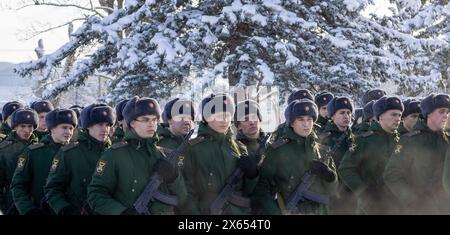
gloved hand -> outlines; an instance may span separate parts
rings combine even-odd
[[[255,178],[258,174],[257,164],[254,158],[244,155],[245,156],[241,156],[239,162],[239,166],[244,173],[244,176],[251,179]]]
[[[47,215],[47,213],[41,209],[37,208],[34,208],[32,209],[25,214],[26,215]]]
[[[59,215],[80,215],[81,213],[81,208],[76,207],[72,206],[66,206],[68,207],[64,207],[59,213]]]
[[[155,164],[153,167],[153,170],[154,172],[159,174],[162,178],[165,183],[170,183],[174,182],[178,175],[177,169],[169,162],[168,161],[163,159],[159,159]]]
[[[120,214],[122,215],[139,215],[139,214],[133,206],[132,208],[128,208],[124,211]]]
[[[314,160],[313,160],[310,167],[311,173],[317,175],[322,178],[326,181],[328,182],[332,182],[336,179],[336,175],[334,173],[327,165],[320,161]]]

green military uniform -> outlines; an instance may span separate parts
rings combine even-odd
[[[308,170],[311,163],[314,159],[318,159],[319,152],[317,144],[317,138],[314,133],[305,138],[296,134],[291,127],[287,127],[284,132],[284,136],[270,146],[267,152],[267,156],[260,171],[260,179],[253,194],[253,197],[258,213],[267,214],[281,214],[280,207],[283,203],[296,188],[302,180],[302,178]],[[337,176],[333,182],[329,183],[316,176],[316,179],[309,190],[323,194],[332,195],[336,192],[338,185]],[[309,214],[326,214],[328,206],[307,200],[300,203],[297,207],[300,213]],[[328,165],[335,175],[336,170],[332,159],[329,160]],[[276,193],[279,205],[274,199]]]
[[[87,187],[90,182],[97,163],[103,151],[110,147],[111,143],[109,139],[105,142],[101,142],[89,135],[88,131],[82,131],[78,136],[78,142],[67,145],[62,147],[53,160],[52,166],[44,190],[49,205],[56,214],[60,214],[64,208],[70,206],[79,214],[82,208],[86,210]]]
[[[203,123],[200,123],[198,130],[198,137],[190,141],[185,162],[184,173],[188,190],[188,205],[184,209],[184,213],[195,214],[210,214],[209,207],[225,185],[227,179],[235,169],[237,169],[240,156],[248,153],[244,145],[232,139],[233,132],[229,129],[226,134],[220,134],[216,132]],[[250,214],[250,207],[241,207],[228,203],[223,210],[223,214]],[[237,183],[235,191],[242,196],[246,197],[246,185],[251,185],[252,180],[244,178]]]
[[[162,124],[158,125],[157,133],[159,138],[158,145],[158,146],[165,147],[171,149],[176,149],[183,141],[183,137],[181,136],[176,136],[170,132],[168,124]]]
[[[0,133],[6,136],[8,136],[12,131],[12,129],[5,123],[7,122],[3,122],[0,128]]]
[[[118,123],[117,124],[114,131],[113,138],[110,140],[114,143],[121,141],[123,139],[124,135],[123,127]]]
[[[387,214],[398,213],[397,200],[384,183],[382,178],[385,166],[400,138],[398,132],[390,133],[383,130],[379,123],[374,122],[368,132],[360,134],[356,140],[356,146],[346,153],[338,169],[339,176],[344,183],[355,193],[358,198],[358,212],[364,214]]]
[[[397,130],[400,135],[402,135],[408,133],[409,131],[404,127],[403,122],[399,125],[399,126]]]
[[[33,133],[36,135],[39,140],[40,140],[45,136],[51,133],[48,131],[43,131],[45,132],[35,130]]]
[[[449,198],[445,194],[442,181],[444,159],[447,153],[448,147],[448,138],[442,131],[434,132],[429,128],[423,120],[418,120],[413,131],[402,136],[400,142],[395,148],[394,153],[387,164],[384,174],[384,179],[387,185],[398,199],[403,207],[403,212],[409,214],[446,214],[450,213],[450,203]]]
[[[2,211],[5,212],[9,209],[13,202],[12,197],[10,190],[10,186],[15,169],[17,165],[18,156],[22,151],[26,147],[31,144],[37,143],[38,139],[33,134],[30,139],[25,141],[20,139],[14,130],[8,137],[7,139],[0,144],[0,179],[1,189],[3,201],[1,207]]]
[[[62,145],[54,142],[51,136],[47,135],[39,143],[28,146],[19,156],[16,169],[12,178],[11,189],[15,204],[20,214],[26,214],[31,210],[37,208],[41,208],[41,203],[43,202],[44,194],[43,188],[46,182],[53,158]]]
[[[153,174],[153,165],[160,159],[165,158],[165,154],[156,145],[158,138],[157,136],[149,139],[140,139],[132,129],[127,129],[123,141],[116,143],[109,149],[104,152],[99,160],[91,182],[88,188],[88,202],[90,207],[96,212],[100,214],[113,215],[122,213],[126,210],[132,208],[133,204],[142,192]],[[172,184],[162,183],[159,188],[162,192],[167,194],[176,195],[178,199],[178,205],[183,204],[186,198],[187,193],[183,178],[180,173],[176,180]],[[156,200],[148,205],[149,210],[151,214],[170,214],[174,212],[174,207]]]
[[[355,128],[354,132],[352,129],[353,134],[356,136],[357,136],[362,133],[366,133],[370,128],[373,122],[373,121],[371,122],[366,121],[362,122],[357,128]]]
[[[325,118],[320,115],[319,114],[317,121],[316,120],[317,128],[315,128],[316,133],[318,134],[324,132],[327,124],[329,120],[330,119]]]

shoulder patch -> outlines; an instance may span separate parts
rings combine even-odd
[[[12,141],[4,141],[0,143],[0,149],[2,149],[12,144],[14,142]]]
[[[107,161],[103,160],[99,160],[96,167],[95,173],[98,175],[102,175],[107,165]]]
[[[59,165],[60,160],[58,160],[60,159],[56,157],[54,158],[53,159],[52,164],[50,170],[50,172],[55,172]]]
[[[367,137],[375,133],[372,131],[365,131],[367,132],[363,132],[358,135],[362,137]]]
[[[25,165],[27,160],[27,156],[23,155],[22,155],[20,156],[19,157],[17,163],[17,165],[16,170],[21,171],[22,171]]]
[[[409,137],[414,136],[420,133],[420,131],[419,130],[416,130],[409,132],[403,135]]]
[[[32,150],[40,148],[46,145],[43,143],[37,143],[35,144],[30,145],[29,144],[28,149]]]
[[[74,148],[79,145],[79,142],[72,142],[74,143],[70,143],[62,147],[61,150],[64,151],[64,152]]]
[[[189,144],[192,145],[190,146],[198,144],[206,140],[206,137],[202,136],[199,136],[191,140],[189,140]]]
[[[270,145],[273,149],[276,149],[288,143],[289,141],[289,139],[285,138],[281,138],[283,139],[280,139],[276,141]]]
[[[112,149],[116,149],[124,147],[128,145],[128,142],[126,141],[121,141],[114,143],[111,147]]]
[[[324,133],[319,133],[317,134],[319,139],[321,140],[331,135],[331,132],[322,132]]]

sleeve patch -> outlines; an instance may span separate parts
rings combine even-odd
[[[52,163],[50,171],[52,172],[56,171],[57,167],[58,168],[60,160],[56,158],[54,158]]]
[[[16,170],[22,171],[25,165],[27,160],[27,156],[23,155],[18,158],[17,166]]]
[[[96,168],[96,172],[98,175],[102,175],[106,167],[107,163],[107,161],[103,160],[99,160]]]

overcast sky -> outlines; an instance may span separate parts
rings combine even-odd
[[[70,19],[82,17],[81,11],[74,8],[64,8],[41,6],[33,6],[17,10],[11,10],[6,8],[17,0],[0,0],[0,62],[10,62],[15,63],[24,62],[37,59],[34,50],[39,39],[43,39],[46,53],[50,53],[57,49],[68,41],[67,26],[42,34],[27,40],[23,39],[33,30],[29,29],[33,26],[37,28],[43,29],[66,23]],[[377,5],[369,8],[369,11],[378,13],[387,11],[388,0],[375,0]],[[81,24],[75,22],[75,29]]]

